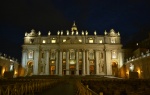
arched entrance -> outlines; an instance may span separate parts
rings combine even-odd
[[[113,60],[112,65],[112,75],[117,77],[118,75],[118,66],[117,62],[114,62]]]
[[[31,61],[30,60],[27,64],[27,76],[31,76],[33,73],[33,62]]]

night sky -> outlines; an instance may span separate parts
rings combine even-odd
[[[142,33],[146,34],[150,29],[150,4],[149,0],[31,0],[4,0],[0,2],[0,52],[16,58],[21,62],[21,56],[23,40],[24,34],[26,32],[30,32],[32,28],[33,29],[37,31],[41,31],[42,35],[47,35],[48,31],[52,31],[50,32],[55,35],[58,30],[65,30],[63,31],[70,30],[70,29],[74,21],[75,21],[79,31],[79,33],[83,30],[88,30],[89,34],[94,34],[92,33],[96,30],[98,34],[103,35],[105,30],[109,31],[109,30],[113,28],[116,32],[120,32],[122,38],[122,42],[124,45],[132,40],[133,36]],[[141,37],[137,36],[138,37],[137,39]]]

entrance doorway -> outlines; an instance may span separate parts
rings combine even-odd
[[[70,65],[70,70],[69,68],[70,72],[70,75],[75,75],[75,66],[74,65]]]
[[[118,64],[116,62],[112,62],[112,75],[117,77],[118,75]]]
[[[66,70],[64,68],[63,73],[63,75],[66,75]]]
[[[94,65],[90,65],[90,75],[96,74],[94,72]]]
[[[55,73],[55,66],[50,66],[50,75],[54,75]]]
[[[75,71],[73,70],[71,70],[71,75],[75,75]]]

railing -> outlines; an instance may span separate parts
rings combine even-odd
[[[40,92],[44,89],[54,86],[58,81],[59,80],[44,79],[36,79],[38,80],[34,79],[30,79],[30,82],[27,78],[27,80],[18,80],[18,83],[12,84],[6,83],[6,86],[3,82],[4,85],[0,85],[0,95],[33,95],[37,92]]]
[[[127,59],[125,63],[131,62],[136,60],[141,59],[147,57],[149,57],[150,55],[150,53],[148,52],[145,54],[142,53],[141,56],[137,57],[134,57],[134,56]]]
[[[93,91],[89,88],[87,87],[89,86],[84,86],[81,82],[77,81],[76,84],[77,88],[77,92],[76,95],[104,95],[102,94],[98,94]]]

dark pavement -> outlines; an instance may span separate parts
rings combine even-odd
[[[68,81],[59,84],[51,88],[45,90],[39,93],[35,93],[35,95],[75,95],[76,93],[75,86],[74,82],[76,81],[70,80],[66,80]]]

